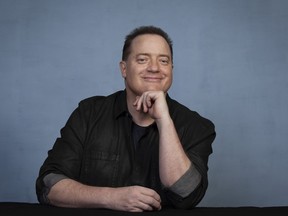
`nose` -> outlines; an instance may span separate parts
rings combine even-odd
[[[153,73],[158,72],[159,72],[159,64],[157,60],[151,60],[148,66],[147,70],[150,72],[155,72]]]

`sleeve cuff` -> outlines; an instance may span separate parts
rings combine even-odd
[[[190,194],[195,190],[201,181],[201,176],[197,169],[191,164],[190,168],[185,172],[183,176],[178,179],[172,186],[167,189],[172,191],[172,192],[177,194],[183,198],[187,197]]]
[[[42,196],[42,198],[41,202],[47,204],[51,203],[50,202],[48,198],[48,195],[50,191],[51,187],[61,180],[64,179],[68,178],[67,176],[60,174],[49,173],[43,178],[44,186],[45,184],[44,190]]]

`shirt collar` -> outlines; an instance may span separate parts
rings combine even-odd
[[[125,89],[120,91],[119,91],[117,96],[115,100],[115,107],[114,114],[114,118],[117,118],[122,115],[126,115],[130,117],[131,117],[131,113],[130,115],[127,105],[127,94]],[[168,94],[167,92],[166,97],[167,104],[169,108],[170,111],[172,101],[170,100],[172,100]]]
[[[121,90],[123,91],[119,91],[115,100],[115,106],[114,113],[114,117],[117,118],[122,115],[125,115],[130,116],[127,105],[126,94],[126,90]]]

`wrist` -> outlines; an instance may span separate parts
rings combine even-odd
[[[162,118],[156,119],[155,121],[157,125],[158,129],[160,129],[164,127],[174,126],[174,125],[173,121],[169,115],[166,116]]]

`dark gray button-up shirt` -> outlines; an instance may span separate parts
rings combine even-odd
[[[48,151],[48,156],[41,168],[36,183],[36,191],[39,202],[43,202],[43,194],[47,194],[47,187],[43,179],[50,173],[62,175],[88,185],[112,187],[119,187],[133,185],[139,185],[151,188],[160,194],[163,206],[170,205],[179,208],[191,208],[197,205],[203,197],[206,191],[208,184],[207,172],[208,170],[208,158],[212,151],[212,144],[216,135],[214,125],[211,121],[203,117],[172,99],[167,94],[166,98],[170,114],[185,152],[196,168],[201,177],[201,181],[193,191],[184,197],[176,193],[170,188],[164,188],[161,183],[159,176],[159,136],[156,124],[152,125],[145,130],[145,132],[137,142],[137,148],[135,148],[132,133],[132,119],[128,111],[125,90],[114,93],[108,96],[95,96],[81,101],[78,106],[71,115],[65,125],[61,130],[61,136],[57,138],[52,149]]]

